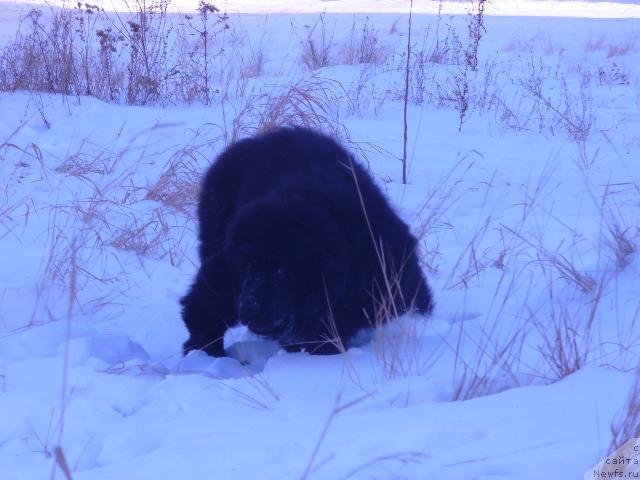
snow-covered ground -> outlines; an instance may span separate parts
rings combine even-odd
[[[485,11],[489,15],[514,16],[525,16],[607,18],[640,18],[640,0],[619,0],[615,2],[600,0],[492,0],[486,3]],[[212,3],[227,13],[318,13],[322,12],[333,13],[407,13],[409,6],[409,0],[298,0],[294,2],[290,0],[223,0]],[[414,0],[413,11],[418,14],[436,14],[439,10],[446,14],[465,14],[469,9],[471,0]],[[126,11],[134,2],[123,0],[97,0],[92,3],[108,10]],[[173,0],[169,6],[169,11],[180,12],[196,11],[197,2],[190,0]],[[74,5],[67,0],[26,0],[18,3],[22,5],[36,5],[45,3],[49,5]],[[0,3],[14,3],[15,0],[0,0]]]
[[[580,478],[609,451],[612,430],[622,426],[640,352],[640,32],[638,5],[564,2],[513,2],[566,8],[557,17],[619,17],[623,18],[555,18],[533,17],[487,16],[476,73],[449,62],[412,62],[414,87],[408,111],[410,168],[408,185],[401,184],[403,56],[407,27],[401,1],[300,2],[294,10],[333,12],[367,10],[394,12],[366,17],[329,12],[324,21],[333,41],[331,65],[311,71],[299,58],[317,14],[232,15],[224,52],[239,64],[264,54],[257,76],[226,77],[210,106],[169,101],[162,105],[133,106],[90,98],[21,91],[0,93],[0,479],[65,478],[64,461],[73,479],[497,479]],[[316,100],[298,103],[315,122],[337,134],[364,160],[391,200],[421,239],[424,267],[438,305],[431,319],[405,317],[375,333],[372,342],[333,357],[288,354],[238,329],[230,333],[227,345],[251,361],[245,365],[234,358],[213,359],[196,352],[183,359],[180,348],[187,335],[177,305],[197,269],[193,208],[198,175],[233,136],[249,134],[279,100],[290,101],[301,90]],[[436,49],[434,30],[453,43],[454,30],[465,43],[467,17],[429,16],[437,2],[415,2],[414,55]],[[376,33],[378,64],[349,63],[345,43],[366,25]],[[11,42],[24,5],[0,4],[0,43]],[[628,9],[629,15],[584,14],[597,8]],[[290,2],[273,1],[254,11],[283,10]],[[228,10],[253,11],[252,2],[230,2]],[[638,434],[633,419],[627,419],[627,437]],[[489,7],[497,9],[509,3],[494,1]]]

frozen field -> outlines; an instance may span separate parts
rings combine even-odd
[[[600,0],[493,0],[486,4],[486,12],[491,15],[512,16],[579,17],[598,18],[640,18],[640,0],[619,0],[615,2]],[[300,0],[293,2],[289,0],[272,0],[267,2],[259,0],[223,0],[214,4],[229,13],[342,13],[407,13],[409,1],[405,0]],[[469,0],[414,0],[414,13],[436,14],[441,7],[444,14],[465,14],[468,10]],[[194,11],[198,3],[188,0],[174,0],[169,6],[169,10],[176,12]],[[124,0],[99,1],[92,2],[109,10],[127,10],[127,5],[133,4]],[[44,3],[51,5],[75,5],[65,0],[54,0],[46,2],[39,0],[27,0],[19,3],[23,5],[36,5]],[[1,3],[15,4],[15,1],[0,0]]]
[[[312,12],[326,6],[327,13],[232,14],[228,30],[211,32],[209,64],[198,62],[203,46],[180,14],[167,14],[167,35],[158,26],[157,80],[140,74],[124,40],[115,40],[113,52],[81,37],[95,38],[107,17],[72,11],[73,51],[95,56],[97,62],[69,73],[47,53],[59,51],[49,36],[29,37],[31,20],[18,24],[26,4],[0,3],[0,294],[0,480],[63,479],[274,479],[484,480],[581,478],[615,446],[640,435],[640,254],[640,26],[638,2],[493,2],[476,56],[467,25],[474,20],[452,2],[439,18],[436,2],[415,2],[408,100],[408,184],[402,184],[403,112],[407,33],[406,2],[380,1],[301,2],[298,11]],[[227,345],[251,358],[247,365],[234,358],[213,359],[198,351],[182,358],[181,346],[187,335],[177,304],[197,270],[195,206],[199,175],[229,142],[277,124],[306,124],[338,136],[365,164],[420,240],[424,268],[437,304],[431,318],[405,317],[374,333],[372,342],[335,356],[290,355],[238,328],[228,335]],[[52,11],[45,7],[36,27],[50,33]],[[262,12],[249,2],[228,3],[229,11]],[[192,54],[177,66],[178,51]],[[207,84],[186,74],[207,74]],[[272,2],[274,11],[286,9],[282,1]],[[388,13],[350,15],[352,10]]]

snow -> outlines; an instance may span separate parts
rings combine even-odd
[[[524,16],[604,18],[640,18],[640,2],[636,0],[620,0],[613,2],[598,0],[583,1],[577,0],[492,0],[486,3],[486,15],[515,16]],[[258,0],[222,0],[213,4],[228,13],[318,13],[322,12],[333,13],[387,13],[406,14],[409,6],[408,0],[299,0],[295,2],[288,0],[271,0],[267,2]],[[443,14],[466,14],[469,10],[469,2],[465,0],[449,1],[421,0],[413,2],[413,12],[419,14],[437,14],[440,8]],[[94,4],[109,10],[127,11],[130,3],[123,0],[97,0]],[[175,12],[194,12],[198,3],[191,0],[177,0],[170,3],[169,10]],[[52,0],[45,2],[49,5],[60,5],[69,4],[68,0]],[[27,0],[19,3],[29,5],[46,3],[39,0]],[[0,0],[1,3],[8,0]]]
[[[201,171],[224,145],[232,114],[242,111],[244,96],[211,106],[179,104],[135,106],[21,91],[0,93],[0,402],[0,477],[12,480],[64,478],[54,454],[59,445],[75,480],[226,478],[231,479],[510,479],[579,478],[608,453],[611,425],[622,412],[640,357],[640,91],[638,5],[600,2],[491,2],[480,53],[481,71],[493,65],[494,75],[476,79],[505,107],[473,105],[459,131],[459,113],[452,102],[435,98],[409,105],[409,184],[402,185],[398,158],[402,151],[401,56],[406,37],[406,1],[300,2],[292,9],[290,2],[268,2],[270,11],[308,12],[304,14],[235,15],[229,20],[242,48],[265,48],[264,72],[250,84],[260,91],[273,91],[312,74],[299,62],[300,34],[325,9],[337,43],[347,36],[355,17],[340,12],[387,12],[368,16],[388,50],[396,50],[382,65],[332,65],[316,71],[316,78],[338,80],[343,88],[339,119],[349,131],[349,147],[359,151],[393,204],[421,237],[426,274],[434,290],[436,309],[431,318],[405,317],[373,333],[373,339],[338,356],[291,355],[237,327],[226,335],[229,358],[213,359],[198,351],[182,358],[181,343],[188,337],[177,304],[198,267],[192,202],[178,208],[150,195],[172,160],[181,159]],[[532,77],[541,80],[544,94],[561,108],[567,98],[578,118],[583,100],[593,112],[593,125],[586,139],[572,137],[569,124],[522,89]],[[414,33],[418,46],[434,27],[436,2],[415,2]],[[0,3],[0,44],[11,40],[24,4]],[[549,360],[559,353],[555,333],[574,335],[561,346],[578,349],[580,364],[568,373]],[[445,91],[456,66],[432,64],[426,94]],[[237,1],[232,7],[239,12],[265,12],[267,3]],[[612,230],[616,225],[633,248],[620,258]],[[450,20],[465,32],[464,17]],[[588,76],[591,80],[581,97],[580,83]],[[463,5],[445,2],[448,13]]]

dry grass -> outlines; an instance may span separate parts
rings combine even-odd
[[[148,191],[146,195],[146,199],[157,201],[165,205],[187,214],[193,214],[198,198],[202,168],[199,161],[199,151],[195,148],[187,147],[176,152],[169,160],[165,166],[158,180]]]
[[[200,101],[209,105],[216,93],[214,87],[215,65],[219,60],[218,36],[227,26],[227,17],[219,13],[213,5],[201,1],[197,20],[189,16],[182,18],[170,17],[167,12],[169,0],[154,2],[137,0],[131,3],[131,11],[124,13],[109,13],[94,5],[80,3],[74,7],[51,8],[45,12],[33,8],[23,19],[13,41],[0,50],[0,91],[24,90],[69,95],[90,95],[109,102],[124,102],[137,105]],[[200,39],[194,44],[189,40],[195,35]],[[257,65],[265,60],[261,57],[257,57]]]
[[[565,256],[551,252],[540,243],[535,244],[512,229],[503,226],[510,243],[516,242],[517,248],[508,254],[518,256],[523,252],[537,252],[538,261],[530,263],[526,269],[537,269],[530,274],[541,279],[546,297],[540,299],[530,285],[523,286],[522,272],[513,272],[504,268],[490,307],[483,319],[474,321],[466,328],[463,320],[459,324],[457,345],[444,342],[455,353],[454,399],[466,399],[495,392],[519,384],[522,373],[551,383],[563,378],[590,364],[619,365],[632,349],[637,337],[631,333],[635,325],[619,324],[617,344],[615,339],[602,340],[601,334],[603,301],[606,295],[610,295],[612,281],[621,269],[600,272],[595,276],[582,272]],[[531,355],[527,356],[529,365],[523,362],[523,350],[534,346],[539,356],[537,362],[531,362]],[[507,311],[527,312],[526,316],[519,315],[510,320]],[[526,289],[525,296],[515,294],[522,288]],[[559,280],[571,287],[559,286]],[[465,306],[461,316],[465,318]]]
[[[390,48],[382,42],[380,33],[366,17],[364,22],[358,25],[354,19],[350,31],[349,36],[339,48],[339,53],[340,63],[353,65],[362,64],[381,64],[386,60],[390,53]]]
[[[77,151],[60,163],[49,157],[41,159],[42,179],[63,179],[69,191],[74,191],[69,199],[55,198],[48,203],[41,202],[26,209],[26,223],[30,211],[34,210],[48,218],[46,250],[36,287],[37,299],[34,305],[31,322],[38,323],[55,318],[60,299],[60,292],[66,292],[73,277],[82,296],[76,301],[80,311],[95,310],[113,305],[114,300],[129,290],[130,262],[122,252],[130,252],[141,258],[167,259],[173,265],[178,265],[188,259],[195,231],[194,214],[200,169],[196,167],[196,152],[208,151],[210,145],[182,149],[171,155],[157,182],[149,189],[145,178],[138,175],[138,170],[146,165],[144,150],[136,159],[133,148],[125,147],[117,153],[84,140]],[[17,225],[13,219],[7,226],[8,232]],[[50,170],[47,165],[56,163],[56,167]]]
[[[549,374],[544,376],[551,380],[559,380],[573,373],[587,365],[597,345],[597,338],[595,338],[595,326],[596,318],[606,287],[606,278],[603,276],[591,292],[583,298],[565,298],[561,292],[557,292],[553,280],[547,276],[548,312],[544,306],[541,312],[530,309],[530,320],[541,338],[541,342],[538,346],[538,350],[548,369]]]
[[[280,396],[271,385],[268,380],[263,374],[258,373],[244,377],[239,381],[229,382],[220,381],[218,384],[228,389],[236,396],[241,403],[251,408],[265,411],[273,409],[273,404],[280,400]],[[239,382],[243,383],[240,385],[233,385]]]
[[[588,272],[584,271],[576,266],[576,262],[569,258],[564,254],[557,251],[555,252],[546,248],[541,240],[535,243],[524,235],[508,227],[503,225],[503,228],[529,246],[536,253],[537,263],[542,267],[542,271],[546,272],[548,267],[552,267],[556,274],[568,284],[576,287],[585,294],[593,291],[597,284],[596,279]]]
[[[327,317],[323,319],[324,326],[327,332],[326,336],[322,339],[324,344],[330,344],[346,359],[345,355],[347,351],[347,349],[343,342],[336,324],[327,287],[325,283],[324,288],[325,298],[327,303],[328,313]],[[313,352],[313,346],[309,351]]]
[[[302,126],[325,132],[333,137],[349,142],[349,132],[340,120],[340,103],[345,93],[340,82],[315,76],[311,76],[282,87],[273,89],[268,93],[262,93],[249,96],[232,118],[225,126],[224,131],[225,143],[230,144],[242,138],[283,126]]]
[[[343,92],[340,84],[333,80],[311,77],[288,86],[280,95],[270,95],[265,98],[260,111],[257,124],[257,131],[267,131],[277,127],[286,125],[290,126],[294,125],[312,128],[326,132],[337,138],[342,138],[344,133],[344,127],[339,120],[339,105],[340,101],[339,94]]]
[[[78,248],[77,239],[74,237],[71,243],[70,262],[70,274],[68,290],[68,303],[66,315],[66,327],[63,360],[63,365],[61,379],[61,388],[60,411],[58,425],[58,431],[57,444],[54,449],[54,453],[56,461],[52,467],[52,478],[55,478],[55,474],[56,466],[60,468],[64,474],[67,480],[72,480],[70,470],[62,447],[64,438],[64,429],[69,395],[71,394],[68,385],[69,355],[72,326],[74,314],[74,308],[78,300],[78,269],[77,260]]]
[[[415,232],[418,242],[425,244],[418,253],[424,268],[433,273],[439,272],[440,268],[437,260],[441,254],[437,244],[430,244],[440,231],[453,229],[453,220],[449,217],[451,209],[468,191],[459,191],[464,184],[465,175],[473,168],[474,162],[468,160],[466,155],[459,160],[439,179],[433,187],[429,188],[425,194],[425,199],[416,211],[415,215],[418,226]]]
[[[603,215],[606,227],[606,233],[608,234],[607,245],[615,256],[616,266],[619,271],[623,271],[629,264],[633,255],[637,253],[638,249],[638,242],[640,238],[640,227],[631,225],[622,218],[618,210],[614,208],[607,208],[605,214]]]
[[[83,94],[87,89],[79,87],[84,80],[79,74],[78,68],[80,61],[76,57],[75,45],[78,34],[75,29],[73,11],[69,9],[52,10],[49,21],[45,22],[41,11],[32,8],[23,20],[29,33],[24,34],[19,30],[14,41],[0,52],[0,90],[8,91],[23,90],[37,90],[51,93],[74,94]]]
[[[636,31],[636,35],[631,35],[627,38],[619,43],[613,44],[609,44],[607,48],[607,58],[619,56],[624,56],[636,51],[640,36]]]
[[[637,251],[638,229],[621,214],[623,208],[613,198],[613,191],[625,193],[638,191],[630,184],[605,185],[601,199],[594,195],[594,204],[600,208],[600,241],[586,246],[584,234],[572,228],[545,207],[546,191],[557,165],[549,161],[532,185],[523,188],[522,215],[513,227],[501,224],[499,231],[502,248],[484,248],[483,244],[493,240],[495,229],[491,214],[481,221],[476,233],[470,232],[471,240],[460,248],[460,255],[449,271],[447,288],[470,288],[472,278],[477,284],[488,278],[482,273],[489,268],[498,268],[503,272],[499,285],[507,278],[512,279],[496,291],[489,313],[465,327],[464,320],[457,327],[458,343],[443,339],[456,358],[454,381],[454,399],[465,399],[488,394],[520,383],[524,375],[550,382],[563,378],[590,364],[620,366],[637,345],[634,319],[630,324],[621,317],[603,319],[604,299],[617,294],[616,276],[626,269]],[[573,238],[583,240],[551,248],[542,239],[525,232],[529,223],[538,216],[533,213],[540,210],[568,230]],[[599,266],[589,270],[579,267],[586,254],[597,253]],[[524,272],[530,272],[531,278],[539,278],[543,290],[522,285]],[[524,255],[530,257],[526,270],[512,271],[515,265],[523,265],[518,258]],[[514,309],[528,314],[506,321],[505,316]],[[537,361],[528,353],[526,357],[528,365],[523,362],[523,350],[530,351],[532,346],[538,353]],[[613,328],[611,322],[617,322],[617,338],[610,337]],[[523,287],[526,291],[525,298],[515,294]],[[444,196],[451,206],[452,192]],[[452,180],[447,178],[448,187],[453,193]],[[492,313],[495,305],[499,305],[498,312]],[[466,307],[463,307],[462,318],[466,317]],[[491,257],[494,251],[498,252],[497,258]]]
[[[456,357],[456,368],[453,378],[453,387],[452,400],[461,401],[493,394],[519,386],[518,369],[523,347],[527,336],[525,331],[513,332],[503,340],[491,336],[493,328],[487,332],[483,332],[480,338],[475,339],[471,336],[467,336],[466,340],[475,344],[475,350],[470,359],[464,360],[460,357]]]
[[[141,257],[166,258],[175,266],[183,261],[195,228],[193,217],[203,165],[210,161],[212,150],[250,135],[289,124],[317,129],[349,143],[349,133],[340,116],[347,94],[339,81],[313,76],[263,90],[247,81],[263,73],[267,50],[261,43],[239,67],[228,68],[215,50],[201,40],[180,46],[181,62],[170,63],[166,47],[168,26],[162,12],[145,11],[140,2],[140,28],[146,21],[155,43],[144,47],[139,31],[125,19],[109,27],[90,22],[87,11],[54,10],[49,26],[36,11],[30,13],[11,47],[0,52],[0,87],[6,90],[25,89],[77,95],[91,94],[106,100],[145,103],[176,101],[213,103],[217,84],[223,85],[220,98],[225,114],[220,144],[190,145],[172,153],[155,183],[128,183],[133,172],[120,172],[125,162],[135,162],[129,151],[97,150],[87,143],[59,163],[54,172],[89,188],[77,202],[50,206],[48,250],[38,285],[40,307],[54,318],[49,304],[74,275],[80,291],[91,285],[104,285],[104,295],[91,301],[106,305],[124,291],[127,273],[119,255],[122,249]],[[510,260],[526,247],[536,255],[529,266],[545,273],[545,310],[529,307],[528,323],[522,329],[499,335],[504,324],[498,321],[512,301],[515,284],[493,293],[497,312],[488,314],[476,331],[461,325],[458,344],[450,347],[456,353],[455,399],[462,399],[490,393],[517,382],[515,371],[531,329],[541,338],[538,347],[547,380],[561,378],[593,361],[594,323],[611,276],[585,270],[570,246],[567,250],[554,249],[521,233],[551,172],[545,168],[537,186],[526,190],[521,226],[500,228],[501,251],[484,247],[491,236],[495,218],[487,215],[445,275],[445,289],[470,288],[474,282],[482,282],[484,272],[495,267],[508,275]],[[445,38],[436,38],[436,49],[427,48],[402,62],[411,82],[426,82],[404,90],[404,97],[415,103],[446,101],[461,112],[460,126],[471,111],[496,111],[512,129],[562,131],[580,148],[580,165],[586,169],[594,163],[585,146],[597,130],[589,77],[581,76],[578,94],[567,76],[556,70],[557,90],[546,83],[554,79],[551,66],[540,64],[524,74],[513,102],[495,98],[486,86],[502,82],[514,69],[490,73],[491,64],[478,62],[477,47],[482,33],[477,24],[466,47],[450,24]],[[421,323],[402,318],[391,329],[381,326],[396,315],[397,275],[378,249],[378,260],[385,273],[384,285],[378,285],[382,299],[372,323],[377,327],[373,343],[383,379],[425,374],[441,352],[423,352]],[[390,52],[372,23],[353,24],[345,44],[335,42],[322,14],[302,42],[302,61],[312,70],[337,62],[379,64],[388,60]],[[419,214],[421,226],[417,236],[427,244],[422,254],[423,263],[430,272],[440,272],[439,231],[453,229],[452,206],[465,194],[461,160],[430,190]],[[623,218],[613,205],[603,216],[604,247],[613,253],[617,272],[625,270],[638,250],[639,229]],[[11,192],[6,191],[0,209],[0,238],[13,234],[17,219],[42,206],[10,202]],[[45,178],[53,172],[44,165],[51,162],[35,143],[22,147],[7,140],[0,150],[18,152],[24,165],[40,165]],[[432,71],[440,64],[466,65],[467,70],[454,70],[465,77],[445,77],[455,82],[438,84]],[[624,84],[624,72],[611,68],[601,74],[601,84]],[[608,57],[630,54],[636,48],[632,41],[608,46]],[[562,298],[560,279],[581,293],[576,299]],[[329,341],[341,352],[346,352],[329,318]],[[601,37],[586,43],[587,52],[607,49]],[[526,93],[530,102],[520,109],[515,103]],[[557,48],[542,41],[545,54],[554,53]],[[192,22],[191,31],[202,35],[202,26]],[[462,357],[463,344],[472,349],[470,357]],[[372,76],[361,76],[359,88],[371,81]],[[166,92],[181,83],[175,98]],[[363,96],[352,95],[357,111]],[[509,49],[522,49],[517,38]],[[118,268],[105,269],[108,258]],[[177,64],[181,74],[169,75]],[[137,61],[137,70],[125,69]],[[393,96],[380,96],[382,103]],[[78,230],[74,238],[67,232]]]
[[[321,448],[332,425],[338,415],[347,410],[356,406],[367,399],[371,395],[367,394],[346,403],[342,403],[342,394],[339,392],[336,397],[333,408],[329,414],[313,449],[310,454],[307,464],[299,480],[306,480],[310,478],[314,471],[321,467],[324,463],[318,463],[317,459]]]
[[[622,410],[616,418],[611,422],[611,442],[608,450],[610,455],[614,452],[630,439],[635,438],[640,438],[640,367],[636,367],[634,379],[628,395],[627,400]]]
[[[41,435],[36,430],[30,423],[27,423],[30,434],[37,444],[39,449],[34,451],[36,453],[40,453],[46,460],[53,456],[52,450],[53,436],[55,435],[54,418],[55,411],[53,407],[51,407],[47,424],[46,432]]]
[[[351,470],[344,476],[340,477],[339,480],[346,480],[353,477],[358,474],[380,464],[392,464],[396,465],[411,464],[418,464],[427,459],[429,455],[420,452],[412,451],[408,452],[399,452],[377,456],[357,466]]]
[[[484,316],[477,320],[467,320],[466,293],[464,304],[460,313],[461,319],[455,326],[455,345],[445,341],[446,345],[455,355],[452,383],[454,388],[452,396],[453,400],[465,400],[502,391],[519,385],[519,374],[523,367],[522,354],[530,330],[527,323],[509,313],[513,308],[514,299],[520,287],[518,273],[513,274],[503,271],[495,289],[489,308]]]
[[[66,459],[66,457],[63,450],[61,446],[56,446],[54,450],[55,460],[56,458],[56,464],[64,474],[66,480],[72,480],[71,470]]]
[[[432,352],[428,357],[423,355],[420,324],[414,321],[403,321],[399,317],[399,309],[409,312],[413,311],[414,298],[405,298],[401,282],[404,265],[409,258],[401,260],[399,266],[387,261],[383,245],[378,242],[372,228],[366,204],[362,195],[355,170],[350,166],[362,210],[376,255],[376,260],[382,273],[382,284],[372,285],[371,295],[375,301],[373,317],[369,319],[370,324],[374,331],[374,350],[381,369],[383,378],[388,380],[403,377],[421,375],[425,373],[438,356],[437,352]],[[395,319],[393,326],[387,326],[388,320]]]
[[[335,60],[333,51],[334,47],[333,32],[328,31],[326,14],[322,12],[312,26],[307,26],[308,31],[305,39],[298,37],[301,45],[301,52],[300,61],[312,71],[334,64]]]
[[[354,18],[348,36],[344,39],[339,41],[335,39],[334,30],[328,27],[326,13],[321,13],[312,26],[305,26],[308,30],[304,39],[294,30],[301,46],[300,62],[313,71],[322,68],[339,64],[357,65],[362,64],[383,64],[392,52],[391,47],[382,42],[380,33],[367,16],[361,24]]]
[[[264,72],[265,65],[266,61],[266,55],[265,51],[261,45],[258,49],[251,52],[248,58],[242,67],[240,76],[243,78],[253,78],[260,77]]]
[[[411,313],[413,309],[413,298],[404,298],[401,282],[403,265],[395,267],[386,261],[383,249],[379,247],[380,267],[383,273],[384,285],[374,285],[372,295],[376,301],[374,317],[369,320],[373,329],[373,348],[382,378],[386,380],[424,375],[439,357],[441,352],[437,350],[426,352],[423,343],[425,326],[424,319],[413,318],[409,315],[400,317],[398,309]]]
[[[56,318],[55,308],[64,289],[68,294],[68,322],[77,311],[109,305],[129,290],[129,276],[122,251],[132,252],[140,258],[165,258],[174,266],[184,261],[195,233],[194,214],[202,166],[210,161],[212,149],[282,125],[307,126],[349,142],[349,133],[341,119],[340,105],[346,100],[343,87],[333,80],[312,76],[272,90],[246,95],[247,79],[261,75],[266,57],[261,46],[241,68],[227,73],[239,81],[237,90],[221,93],[227,114],[233,106],[230,97],[243,98],[238,111],[226,119],[219,144],[190,145],[171,153],[156,182],[141,184],[130,171],[122,172],[123,164],[136,163],[130,151],[97,150],[87,142],[49,171],[52,160],[34,143],[23,147],[7,141],[0,150],[18,153],[24,165],[40,166],[43,179],[54,173],[69,182],[81,182],[87,189],[74,202],[50,205],[47,254],[43,264],[33,322]],[[467,321],[465,305],[454,343],[442,343],[454,353],[453,400],[466,400],[521,385],[523,369],[550,383],[599,361],[598,352],[602,347],[596,326],[615,275],[626,270],[638,251],[640,229],[623,217],[620,206],[609,205],[602,211],[602,251],[611,251],[616,272],[585,271],[571,245],[567,250],[555,249],[521,232],[540,202],[540,195],[552,173],[546,166],[537,184],[524,188],[521,225],[499,229],[502,248],[496,256],[484,245],[492,239],[495,217],[486,216],[447,272],[442,272],[445,289],[468,289],[484,280],[483,272],[498,267],[502,274],[488,310],[476,321]],[[20,51],[4,51],[0,56],[0,85],[8,89],[22,88],[79,94],[91,93],[110,102],[123,97],[127,76],[113,64],[122,47],[113,30],[102,35],[118,51],[108,55],[108,43],[101,44],[100,67],[107,77],[100,85],[87,72],[88,61],[52,66],[46,55],[70,56],[63,43],[43,44],[43,27],[37,27],[33,36],[21,36]],[[378,261],[385,274],[384,285],[378,286],[381,299],[373,320],[373,347],[379,373],[383,381],[426,374],[442,356],[442,350],[424,351],[424,323],[407,317],[387,325],[387,320],[397,316],[398,272],[385,262],[384,252],[378,250]],[[537,82],[523,85],[543,117],[539,124],[553,132],[561,130],[580,147],[581,166],[588,168],[593,162],[586,154],[586,143],[597,129],[589,85],[581,85],[577,96],[564,78],[557,98]],[[419,214],[421,226],[417,236],[428,244],[422,254],[423,263],[430,272],[440,272],[439,232],[454,229],[453,205],[468,193],[463,177],[473,164],[462,159],[428,192]],[[349,44],[335,53],[348,63],[381,63],[389,54],[381,44],[379,32],[366,24],[360,29],[353,25]],[[223,383],[244,405],[260,410],[271,410],[280,397],[265,378],[259,375],[244,378],[246,384]],[[640,436],[640,374],[638,370],[623,413],[611,424],[612,450],[631,437]],[[509,270],[524,246],[536,256],[526,267],[543,273],[545,298],[540,302],[518,298],[520,273]],[[30,213],[44,206],[14,201],[8,184],[0,208],[0,239],[14,233],[18,221],[28,222]],[[336,417],[368,396],[343,404],[338,396],[300,478],[309,479],[325,464],[319,454]],[[214,86],[204,82],[216,73],[203,73],[203,64],[190,63],[192,76],[180,99],[210,103]],[[318,43],[316,35],[303,52],[303,62],[314,69],[334,60],[334,42]],[[354,468],[342,478],[351,478],[378,464],[418,462],[425,456],[415,451],[378,456]],[[164,96],[157,80],[144,80],[146,73],[138,71],[138,90],[131,90],[128,102],[145,103]],[[464,110],[483,108],[480,79],[467,77],[468,91],[458,91],[459,102],[468,102]],[[351,378],[358,378],[330,314],[328,342],[343,354]],[[534,122],[514,111],[504,117],[514,129],[533,129]],[[55,455],[58,467],[70,478],[62,452],[62,427],[58,447],[43,446],[48,455]],[[527,366],[522,359],[526,346],[536,346],[540,364]],[[601,83],[626,85],[623,75],[612,70],[602,74]],[[635,45],[609,46],[609,56],[628,55]],[[409,99],[420,104],[439,95],[422,90]],[[74,35],[63,23],[76,21],[61,16],[55,28],[67,35]],[[517,300],[527,318],[513,320],[511,313]],[[100,297],[89,298],[81,292],[101,290]],[[585,49],[604,50],[601,39]],[[568,298],[564,293],[568,285],[578,293]],[[502,100],[503,113],[513,106]],[[37,65],[32,73],[20,69]],[[448,52],[449,60],[461,54]],[[203,53],[200,44],[193,55]],[[63,379],[63,396],[68,390]]]
[[[599,66],[597,72],[599,85],[631,85],[631,75],[626,72],[624,68],[614,62],[606,66]]]
[[[383,309],[372,322],[374,327],[372,344],[381,379],[385,381],[425,375],[441,356],[442,350],[438,348],[427,352],[424,344],[424,338],[425,324],[423,320],[410,317],[395,318],[392,323],[387,323],[390,313],[387,309]]]
[[[596,37],[590,36],[587,40],[585,44],[584,48],[586,52],[590,53],[602,50],[604,48],[605,40],[605,35],[600,35]]]
[[[578,97],[576,98],[564,77],[561,80],[561,98],[554,100],[543,91],[543,85],[540,80],[531,79],[522,83],[523,88],[530,94],[532,98],[541,103],[553,116],[552,123],[559,126],[568,134],[569,138],[582,145],[590,136],[595,127],[596,115],[593,110],[593,100],[590,87],[590,76],[583,76],[580,84]]]
[[[119,152],[114,152],[105,147],[96,144],[88,139],[84,139],[77,148],[77,151],[68,155],[65,159],[54,168],[54,172],[70,177],[83,179],[90,182],[92,177],[108,176],[112,176],[121,162],[122,158],[127,154],[127,148]],[[120,130],[116,136],[116,142],[120,137],[122,130]]]
[[[473,279],[479,280],[480,273],[491,264],[484,254],[480,252],[479,246],[485,237],[492,223],[492,219],[489,215],[481,224],[471,239],[461,253],[450,272],[445,287],[450,289],[461,287],[468,288]]]
[[[118,249],[126,251],[130,251],[140,256],[149,256],[153,257],[155,252],[161,252],[160,257],[169,256],[172,265],[176,264],[176,256],[175,247],[172,243],[172,237],[170,234],[170,228],[164,215],[160,209],[155,209],[148,213],[143,215],[132,213],[129,216],[130,220],[120,226],[113,228],[111,236],[106,239],[106,243]],[[164,250],[166,247],[166,255]]]
[[[9,192],[9,188],[7,184],[2,200],[0,203],[0,240],[10,235],[18,235],[14,232],[18,227],[18,218],[23,217],[25,223],[28,222],[29,215],[32,208],[32,203],[28,203],[24,201],[10,199],[13,192]]]
[[[95,285],[101,285],[100,294],[93,298],[82,297],[74,300],[81,310],[109,304],[127,289],[118,281],[126,273],[121,270],[117,273],[112,273],[113,267],[106,268],[109,257],[103,250],[103,239],[100,234],[101,224],[105,219],[93,203],[86,210],[77,204],[69,206],[53,206],[50,210],[50,220],[48,230],[47,251],[36,286],[36,299],[33,310],[31,324],[44,323],[43,313],[48,314],[48,321],[54,320],[56,308],[60,301],[60,295],[68,290],[72,277],[78,291],[92,290],[95,294]],[[70,237],[70,232],[74,232]]]

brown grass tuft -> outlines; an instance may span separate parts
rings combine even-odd
[[[187,214],[193,214],[198,198],[202,169],[198,161],[196,149],[186,148],[178,151],[170,158],[155,185],[150,188],[146,195],[146,199],[157,201]]]

